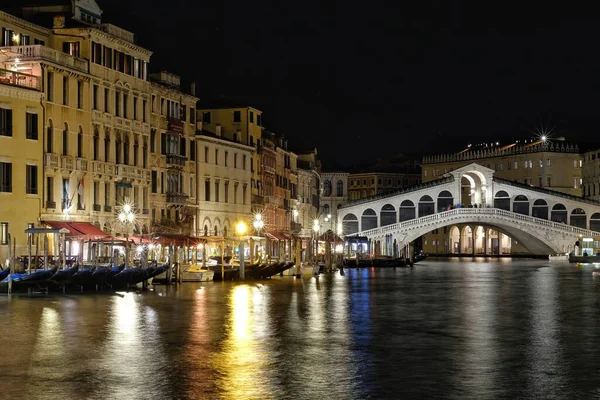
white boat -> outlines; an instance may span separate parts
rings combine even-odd
[[[569,261],[569,254],[567,253],[563,254],[559,254],[549,255],[549,261]]]
[[[187,268],[182,271],[181,280],[183,282],[204,282],[213,281],[214,275],[214,271],[200,265],[196,264],[192,264]]]

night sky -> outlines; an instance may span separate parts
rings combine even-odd
[[[317,145],[325,165],[349,165],[401,153],[419,155],[459,150],[469,143],[525,139],[541,128],[554,129],[554,136],[564,136],[572,142],[592,141],[599,121],[600,63],[598,55],[599,24],[595,12],[564,2],[555,5],[551,2],[459,2],[381,2],[207,1],[175,0],[149,3],[143,0],[131,0],[129,9],[122,9],[123,1],[97,0],[105,12],[104,20],[135,32],[139,43],[155,52],[151,61],[151,70],[165,69],[182,76],[187,86],[192,79],[197,81],[197,95],[206,100],[219,96],[242,98],[264,111],[263,124],[270,130],[286,136],[295,149]]]

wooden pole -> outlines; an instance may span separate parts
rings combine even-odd
[[[27,242],[28,240],[27,247],[28,260],[27,273],[30,274],[31,274],[32,253],[32,234],[28,234],[28,237]]]
[[[47,234],[44,234],[43,243],[43,245],[44,267],[45,265],[44,269],[48,270],[48,239]]]
[[[8,295],[11,295],[12,291],[12,276],[14,272],[14,267],[12,259],[11,248],[11,236],[8,232],[7,236],[8,242],[8,255],[9,265],[10,269],[8,279]]]
[[[224,281],[224,271],[225,273],[224,266],[224,252],[225,246],[225,242],[224,238],[221,242],[221,255],[222,277],[222,281]],[[233,260],[233,253],[232,255],[232,262]]]

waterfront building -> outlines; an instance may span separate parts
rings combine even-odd
[[[26,254],[28,237],[23,231],[38,224],[41,206],[44,197],[43,184],[44,157],[43,152],[43,123],[44,115],[42,81],[43,66],[41,58],[21,60],[17,48],[22,43],[41,43],[47,41],[51,31],[34,25],[6,13],[0,11],[0,27],[3,33],[1,38],[2,50],[0,54],[0,233],[0,263],[5,267],[8,254],[9,232],[18,255]],[[40,44],[31,47],[37,49],[41,48]]]
[[[324,219],[320,211],[321,179],[321,164],[317,157],[317,148],[310,151],[299,153],[297,162],[298,166],[298,188],[297,213],[294,217],[299,233],[300,244],[302,251],[302,261],[309,262],[314,260],[316,239],[324,232],[323,227]],[[318,221],[318,230],[314,231],[315,221]]]
[[[102,22],[102,11],[94,1],[57,2],[53,4],[34,1],[14,12],[29,20],[42,24],[49,31],[47,38],[23,38],[16,47],[12,42],[11,51],[20,53],[20,61],[39,61],[42,66],[38,76],[43,77],[45,98],[45,116],[42,121],[44,153],[43,201],[40,221],[50,225],[63,221],[79,222],[83,233],[102,234],[99,229],[94,230],[91,225],[108,233],[122,233],[124,228],[117,220],[118,209],[124,202],[132,202],[136,207],[135,231],[148,230],[150,215],[142,213],[148,201],[147,192],[150,182],[150,172],[147,165],[150,128],[149,119],[149,95],[148,68],[151,52],[135,44],[134,34],[111,24]]]
[[[383,193],[389,192],[416,185],[421,182],[421,172],[420,165],[416,160],[412,160],[402,154],[400,154],[388,160],[380,160],[374,165],[360,168],[356,171],[351,172],[348,177],[348,200],[357,200]]]
[[[215,252],[223,240],[235,235],[234,229],[237,221],[250,221],[252,217],[251,192],[251,185],[252,173],[250,166],[256,148],[223,136],[220,126],[216,126],[216,132],[212,132],[206,129],[197,130],[196,134],[197,188],[197,217],[199,229],[198,235],[208,237],[212,243],[217,243],[214,247]]]
[[[506,145],[495,143],[472,145],[457,153],[424,157],[422,163],[422,181],[427,182],[440,179],[447,173],[474,162],[495,171],[495,177],[518,183],[530,187],[537,187],[576,196],[582,196],[582,172],[583,160],[577,145],[562,141],[553,141],[540,139],[513,143]],[[499,249],[500,254],[513,254],[526,253],[526,249],[517,242],[512,240],[507,236],[491,229],[484,234],[485,226],[448,226],[434,231],[422,237],[422,247],[425,252],[432,254],[446,254],[462,252],[458,247],[458,242],[475,243],[476,249],[467,248],[466,253],[483,254],[484,246],[479,245],[481,237],[492,237],[492,247]],[[473,184],[465,176],[461,182],[462,198],[471,198],[470,203],[461,206],[485,207],[485,193],[475,193],[472,189]],[[516,198],[510,205],[511,210],[519,210],[520,201],[525,204],[527,198]],[[470,240],[475,234],[475,241]],[[488,191],[493,188],[483,188]]]
[[[320,198],[321,212],[324,217],[323,220],[323,230],[326,231],[330,230],[337,234],[338,232],[338,227],[341,223],[337,218],[337,210],[348,201],[348,181],[349,173],[337,171],[339,172],[321,172],[321,178],[323,186]]]
[[[250,191],[252,205],[259,207],[263,206],[261,178],[262,178],[260,154],[256,150],[259,142],[262,136],[262,111],[250,106],[243,104],[235,104],[231,101],[225,100],[223,101],[216,101],[206,105],[199,103],[197,114],[198,120],[202,122],[203,129],[212,132],[217,132],[217,126],[220,131],[223,138],[249,146],[255,149],[248,163],[252,175]]]
[[[591,200],[600,201],[600,149],[594,149],[583,154],[582,179],[582,188],[584,197]]]
[[[147,206],[147,192],[142,197],[142,204],[138,205],[146,215],[150,208],[152,229],[155,234],[164,233],[172,233],[190,236],[198,234],[197,219],[197,146],[195,141],[196,133],[196,105],[198,98],[194,96],[194,87],[191,94],[184,93],[181,88],[180,77],[166,71],[150,75],[151,86],[150,109],[151,118],[150,145],[150,194],[149,199],[150,207]]]

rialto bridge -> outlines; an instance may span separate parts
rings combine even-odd
[[[484,254],[492,254],[492,235],[496,240],[497,254],[502,253],[502,245],[498,243],[505,235],[519,243],[532,254],[546,254],[566,252],[572,250],[576,241],[584,237],[600,237],[600,203],[561,193],[514,182],[494,177],[494,171],[474,163],[444,174],[443,178],[399,191],[350,202],[338,210],[338,221],[342,221],[342,228],[345,236],[366,236],[372,244],[371,253],[394,256],[398,254],[416,239],[434,230],[450,226],[458,227],[458,234],[454,234],[455,245],[460,253],[475,254],[475,248],[483,248]]]

